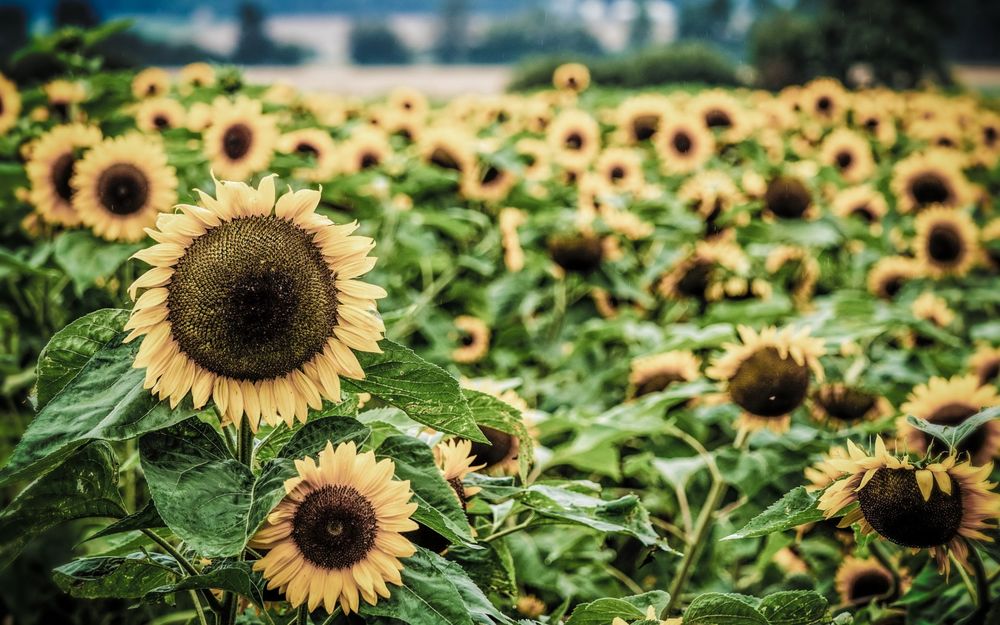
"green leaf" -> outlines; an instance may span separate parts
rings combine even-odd
[[[772,625],[818,625],[827,621],[826,614],[828,602],[823,596],[813,591],[800,590],[780,592],[769,595],[761,600],[758,610],[768,621]]]
[[[683,621],[685,625],[770,625],[769,621],[752,605],[753,599],[742,595],[718,593],[706,593],[695,598],[684,613]]]
[[[77,294],[81,295],[100,278],[108,278],[132,255],[145,247],[145,243],[122,243],[106,241],[95,236],[88,230],[69,230],[55,237],[53,255],[56,262],[72,280]]]
[[[64,463],[26,487],[0,515],[0,569],[6,567],[22,550],[33,537],[64,522],[88,517],[106,517],[119,518],[126,514],[117,489],[118,463],[111,446],[105,443],[96,443],[85,447],[69,457]]]
[[[525,424],[523,417],[519,410],[506,402],[491,395],[470,389],[463,389],[463,393],[468,403],[477,425],[490,427],[513,436],[519,440],[519,469],[523,481],[529,468],[533,462],[533,450],[534,444]]]
[[[57,568],[53,571],[53,578],[60,589],[74,597],[89,599],[114,598],[141,598],[153,589],[166,584],[173,583],[180,574],[180,567],[171,556],[153,553],[135,553],[122,557],[93,557],[79,559]]]
[[[173,410],[166,402],[161,402],[143,387],[144,371],[131,367],[139,343],[121,344],[121,335],[99,349],[75,377],[64,386],[36,415],[13,452],[6,466],[0,469],[0,485],[19,479],[34,477],[87,442],[93,440],[121,441],[175,424],[195,414],[188,399]]]
[[[516,572],[511,552],[505,541],[498,540],[483,544],[481,548],[474,549],[460,544],[449,547],[445,555],[448,560],[458,563],[478,586],[490,592],[512,597],[517,594]]]
[[[934,424],[912,415],[907,415],[907,422],[914,427],[946,443],[950,449],[956,449],[961,442],[986,423],[1000,417],[1000,405],[982,411],[969,417],[959,424],[953,426]]]
[[[622,598],[604,598],[577,606],[567,621],[565,625],[609,625],[614,618],[619,618],[629,621],[644,619],[648,607],[652,605],[657,615],[661,612],[669,600],[669,594],[662,591],[654,591],[643,594]]]
[[[139,530],[166,527],[157,510],[153,501],[148,501],[142,509],[126,517],[121,519],[88,537],[87,541],[102,537]]]
[[[391,458],[395,464],[395,476],[402,480],[409,480],[418,508],[413,516],[413,520],[433,530],[453,543],[471,545],[475,544],[467,518],[453,489],[444,479],[436,465],[432,451],[423,441],[407,436],[391,436],[384,441],[376,451],[378,458]]]
[[[189,590],[210,589],[218,589],[237,593],[242,596],[250,598],[255,604],[262,607],[264,603],[264,594],[266,587],[266,582],[260,573],[252,570],[252,562],[226,559],[214,564],[197,575],[185,577],[178,581],[150,589],[146,595],[147,598]]]
[[[91,313],[72,322],[54,335],[39,355],[37,366],[37,408],[41,409],[72,379],[78,374],[100,349],[108,345],[122,329],[129,316],[129,311],[120,309],[102,309]]]
[[[342,379],[342,384],[347,390],[369,393],[402,410],[413,419],[436,430],[481,442],[488,442],[477,426],[457,380],[439,367],[420,358],[412,350],[388,340],[383,340],[379,344],[383,351],[380,355],[362,352],[356,355],[366,374],[363,380]]]
[[[805,524],[820,521],[825,517],[817,508],[819,493],[809,493],[804,486],[799,486],[788,493],[748,523],[740,530],[722,539],[732,540],[764,536],[775,532],[784,531]]]
[[[600,531],[628,535],[637,539],[645,546],[656,546],[664,550],[670,550],[665,540],[658,536],[651,524],[648,513],[636,495],[628,495],[609,501],[563,488],[541,484],[535,484],[519,492],[515,497],[522,505],[549,519],[583,525]]]
[[[231,456],[219,434],[210,426],[194,418],[167,429],[143,435],[139,441],[140,457],[151,495],[162,519],[173,532],[201,555],[212,558],[239,554],[244,547],[246,520],[250,506],[254,477],[250,469]]]

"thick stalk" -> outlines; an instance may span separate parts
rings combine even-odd
[[[247,417],[243,415],[238,431],[237,444],[237,459],[249,468],[251,464],[254,447],[254,434]],[[237,612],[238,594],[231,592],[225,592],[223,602],[223,615],[222,625],[234,625],[236,620]],[[244,557],[240,554],[240,560]]]
[[[297,608],[296,625],[308,625],[309,621],[309,612],[306,603],[304,603]]]

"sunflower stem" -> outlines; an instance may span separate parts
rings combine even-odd
[[[199,571],[175,548],[167,541],[151,530],[147,529],[139,530],[176,560],[184,571],[190,576],[200,575]],[[200,594],[214,611],[220,612],[223,607],[214,596],[206,590],[201,590]]]
[[[973,599],[976,603],[976,608],[971,614],[961,621],[959,625],[984,625],[991,608],[989,580],[981,554],[970,541],[964,540],[966,547],[969,552],[969,562],[972,566],[975,578],[975,587],[976,591]]]
[[[254,435],[248,419],[244,414],[239,430],[238,447],[238,460],[243,464],[250,467],[254,448]]]
[[[308,625],[309,621],[309,613],[308,608],[306,603],[304,603],[298,607],[297,611],[296,622],[295,620],[296,625]]]
[[[338,605],[331,614],[325,619],[321,625],[332,625],[337,617],[341,615],[341,609]]]
[[[197,591],[193,590],[189,590],[189,594],[198,618],[199,625],[208,625],[206,617]]]

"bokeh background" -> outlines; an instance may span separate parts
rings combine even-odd
[[[464,92],[487,93],[547,83],[552,67],[568,58],[588,60],[599,84],[630,87],[679,82],[749,85],[775,89],[820,75],[834,75],[852,86],[878,83],[904,89],[928,80],[1000,92],[1000,3],[989,0],[899,0],[872,2],[856,0],[280,0],[0,0],[0,57],[12,72],[37,72],[39,68],[10,66],[10,55],[32,37],[65,25],[91,26],[126,19],[130,27],[107,40],[106,49],[116,64],[179,66],[199,59],[247,67],[251,81],[285,81],[301,88],[369,96],[400,85],[417,86],[433,95],[448,96]]]

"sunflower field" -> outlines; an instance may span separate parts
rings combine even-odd
[[[0,538],[0,617],[7,623],[495,625],[919,625],[1000,623],[1000,501],[993,461],[1000,453],[1000,220],[993,199],[1000,186],[1000,102],[968,92],[850,90],[831,78],[772,92],[686,87],[641,92],[600,88],[581,64],[562,65],[544,91],[435,101],[406,88],[371,101],[245,83],[237,69],[193,63],[177,72],[107,70],[93,48],[101,33],[67,30],[37,41],[17,58],[46,69],[44,81],[0,79],[0,395],[3,399]]]

